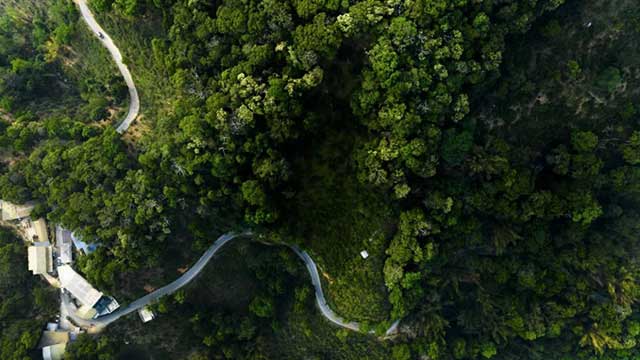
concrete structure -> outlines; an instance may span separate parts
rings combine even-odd
[[[145,323],[146,323],[153,320],[155,318],[155,314],[147,307],[143,307],[145,308],[141,308],[138,312],[139,316],[144,324]]]
[[[42,352],[43,360],[60,360],[64,359],[64,355],[66,348],[66,343],[61,343],[63,344],[57,344],[49,346],[42,348]]]
[[[366,250],[362,250],[360,253],[360,254],[363,259],[367,259],[369,256],[368,252]]]
[[[35,205],[35,204],[30,202],[22,205],[17,205],[7,201],[1,200],[0,199],[1,216],[1,220],[6,221],[18,220],[29,216]]]
[[[71,264],[73,260],[73,253],[72,248],[73,244],[71,235],[71,231],[65,229],[58,225],[56,228],[56,243],[59,265],[66,264]]]
[[[20,225],[22,231],[23,231],[25,239],[29,241],[36,242],[44,242],[49,241],[47,226],[46,221],[41,218],[35,221],[28,217],[21,220]]]
[[[103,294],[97,290],[88,282],[68,265],[62,265],[57,268],[61,285],[66,290],[83,305],[92,308],[102,298]]]
[[[43,243],[37,242],[28,248],[28,269],[33,272],[34,275],[45,274],[53,271],[53,262],[52,249],[51,245],[47,242]]]

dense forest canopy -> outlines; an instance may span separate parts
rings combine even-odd
[[[633,1],[493,0],[250,0],[91,0],[99,20],[111,25],[141,87],[145,131],[134,147],[103,122],[109,109],[122,103],[123,89],[111,75],[92,78],[96,71],[73,74],[67,65],[69,47],[76,48],[82,32],[72,1],[51,0],[51,13],[18,11],[36,6],[8,4],[0,22],[0,110],[9,115],[0,125],[4,150],[0,197],[14,201],[39,200],[38,211],[104,246],[79,264],[91,282],[117,293],[124,278],[151,268],[160,268],[177,254],[192,259],[222,231],[250,228],[262,242],[300,244],[319,261],[331,304],[345,318],[358,320],[370,328],[403,318],[399,335],[393,341],[393,358],[466,359],[630,359],[640,356],[635,347],[640,336],[638,242],[640,187],[640,128],[635,104],[638,100],[640,13]],[[65,118],[36,111],[53,92],[62,98],[81,97],[83,110]],[[216,313],[190,323],[202,332],[229,327],[234,315]],[[250,305],[256,318],[273,319],[273,293]],[[251,337],[238,329],[214,339],[233,348]],[[52,91],[41,84],[65,84],[45,78],[72,78],[69,90]],[[84,339],[78,344],[77,354],[107,345]],[[255,354],[232,352],[215,356],[254,358]],[[357,255],[365,247],[372,256],[365,262]],[[131,35],[140,27],[146,41]]]

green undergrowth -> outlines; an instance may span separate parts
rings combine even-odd
[[[315,150],[317,155],[298,164],[301,168],[300,191],[293,198],[287,211],[291,225],[288,234],[294,234],[294,242],[301,243],[317,263],[328,302],[337,314],[347,319],[376,324],[389,318],[389,308],[383,274],[383,269],[389,237],[394,225],[392,218],[393,211],[383,194],[358,182],[352,174],[352,164],[344,147],[352,142],[342,134],[329,134],[322,140],[307,145]],[[367,251],[368,259],[361,258],[360,251]]]

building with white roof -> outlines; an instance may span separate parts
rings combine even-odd
[[[58,225],[56,228],[56,245],[58,252],[58,259],[61,264],[71,264],[73,260],[72,241],[71,232],[65,229]]]
[[[28,251],[28,269],[33,272],[34,275],[45,274],[53,271],[53,262],[52,249],[51,245],[47,242],[37,242],[32,245],[34,246],[29,246]]]
[[[86,280],[68,265],[63,265],[57,267],[61,287],[66,290],[83,305],[88,307],[92,307],[97,304],[104,294],[97,290]]]
[[[45,330],[42,335],[39,342],[38,347],[42,349],[42,355],[44,360],[59,360],[63,359],[67,343],[70,341],[70,333],[65,331],[57,331]]]
[[[43,360],[60,360],[64,359],[64,355],[66,348],[66,343],[60,343],[62,344],[58,344],[52,345],[42,348],[42,352]]]

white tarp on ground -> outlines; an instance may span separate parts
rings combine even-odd
[[[103,294],[94,288],[81,276],[68,265],[62,265],[57,268],[61,285],[65,289],[70,292],[72,296],[76,298],[81,303],[89,307],[92,307],[99,301]]]

